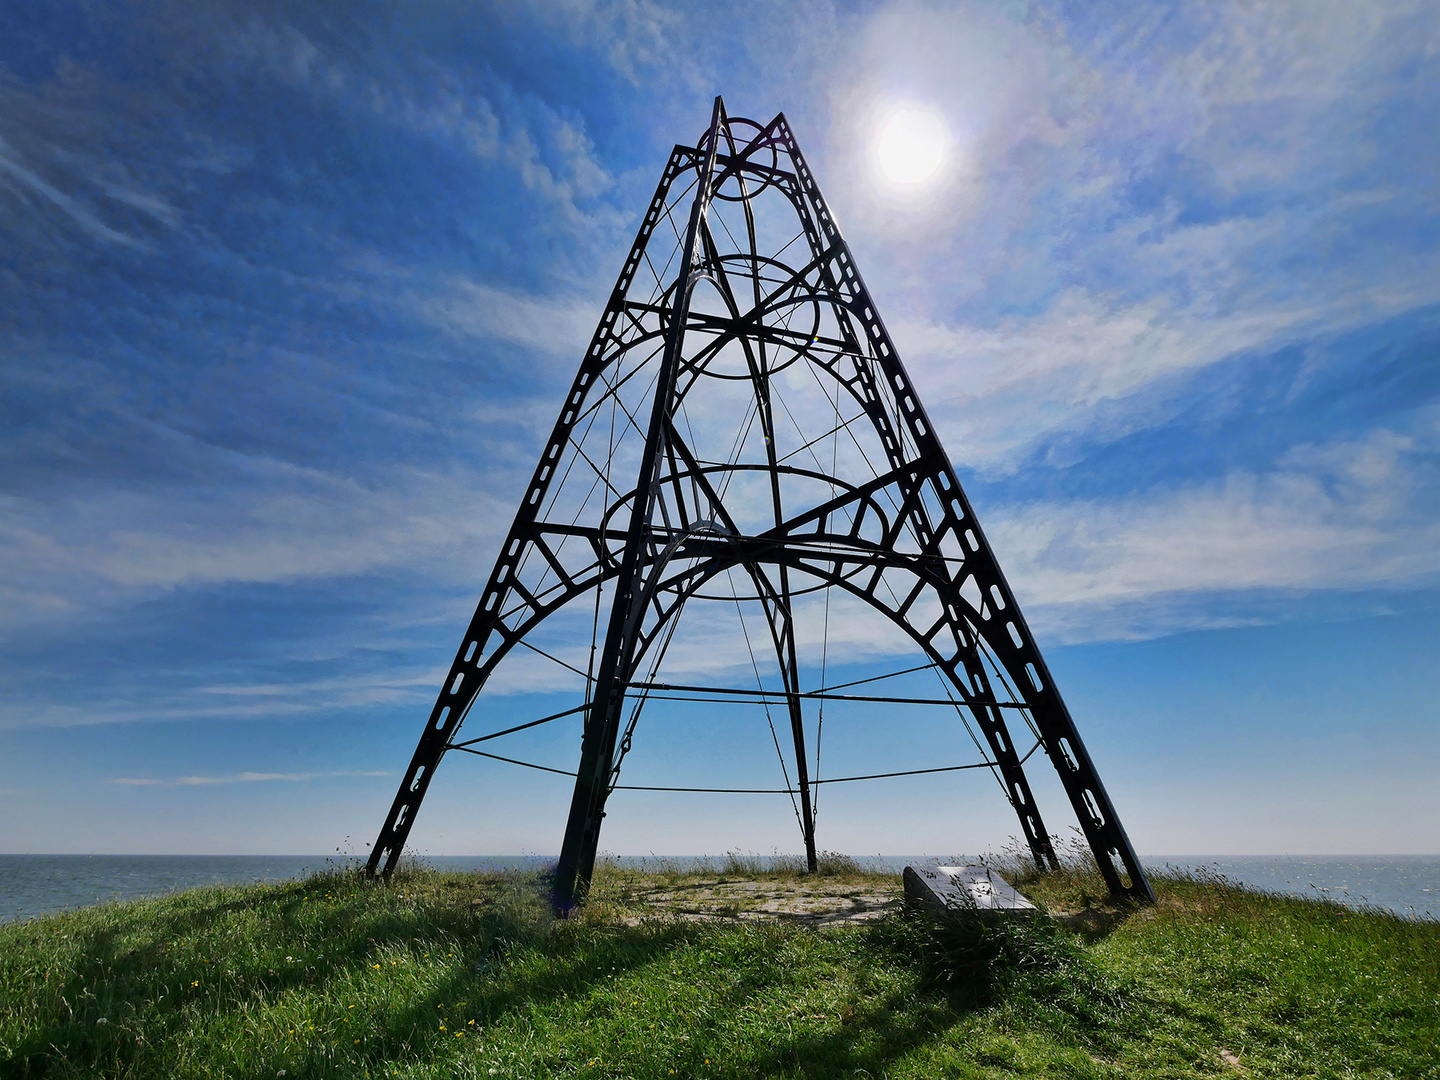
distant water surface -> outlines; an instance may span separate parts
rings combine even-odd
[[[297,879],[326,866],[324,856],[85,855],[0,855],[0,921],[30,918],[112,899],[125,900],[207,885],[252,882],[274,882]]]
[[[1188,856],[1149,856],[1142,859],[1145,866],[1159,870],[1166,866],[1218,874],[1256,889],[1278,893],[1328,899],[1355,907],[1367,905],[1386,909],[1409,918],[1440,918],[1440,855],[1351,856],[1341,855],[1309,856]]]
[[[278,856],[0,855],[0,921],[21,920],[108,900],[125,900],[213,884],[287,881],[336,865],[335,856]],[[1353,906],[1372,905],[1412,918],[1440,917],[1440,856],[1144,856],[1144,865],[1158,871],[1167,866],[1218,874],[1258,889],[1304,896],[1324,897]],[[554,861],[550,856],[427,856],[423,861],[441,870],[535,869]],[[620,857],[620,864],[635,867],[685,867],[721,861],[712,857]],[[968,861],[965,856],[862,856],[861,864],[896,871],[907,862]]]

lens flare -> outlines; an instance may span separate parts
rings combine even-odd
[[[904,185],[918,184],[929,178],[939,167],[944,157],[947,139],[944,121],[936,112],[914,109],[902,109],[892,115],[882,130],[877,147],[878,163],[882,174],[891,182]]]

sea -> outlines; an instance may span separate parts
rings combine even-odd
[[[0,922],[24,920],[93,904],[134,899],[215,884],[288,881],[346,864],[335,856],[91,855],[0,854]],[[1163,855],[1142,857],[1145,866],[1157,870],[1168,867],[1219,877],[1271,892],[1328,899],[1354,907],[1377,907],[1410,919],[1440,919],[1440,855],[1215,856]],[[554,861],[546,856],[424,856],[423,863],[444,870],[518,870],[538,868]],[[948,863],[974,861],[962,856],[877,856],[858,860],[865,865],[896,871],[908,862]],[[686,867],[716,861],[708,857],[652,857],[619,857],[621,865]]]

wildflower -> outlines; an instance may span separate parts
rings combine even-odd
[[[196,980],[191,983],[192,987],[198,987],[200,981]]]

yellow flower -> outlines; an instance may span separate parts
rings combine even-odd
[[[198,987],[199,984],[198,980],[196,981],[192,981],[192,987]]]

